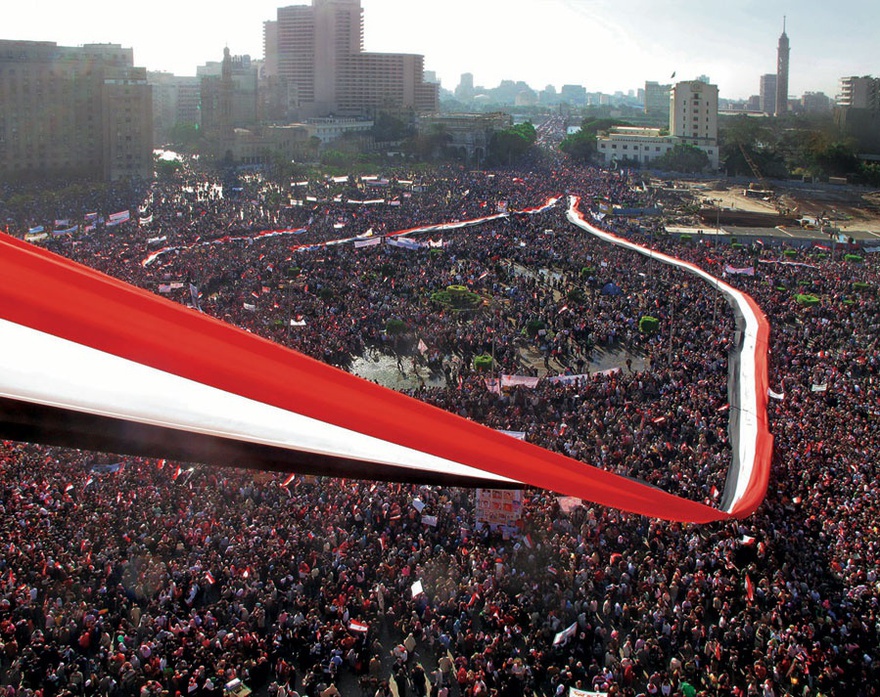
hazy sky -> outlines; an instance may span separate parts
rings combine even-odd
[[[744,98],[758,93],[760,75],[776,71],[776,47],[785,14],[791,47],[789,94],[796,97],[807,91],[821,91],[832,97],[837,93],[840,76],[880,74],[880,50],[876,41],[880,22],[879,0],[620,0],[363,0],[366,51],[424,54],[426,70],[435,70],[444,87],[453,90],[463,72],[473,73],[475,84],[493,88],[503,79],[523,80],[537,90],[549,85],[582,84],[590,91],[613,92],[639,89],[647,79],[668,83],[674,71],[677,81],[707,74],[725,98]],[[224,45],[234,53],[262,57],[262,22],[274,18],[279,5],[311,3],[273,0],[246,0],[237,3],[213,0],[148,0],[139,4],[125,0],[5,0],[0,25],[0,38],[56,41],[64,46],[88,43],[118,43],[134,49],[135,66],[193,76],[197,65],[222,58]]]

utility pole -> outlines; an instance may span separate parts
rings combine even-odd
[[[286,290],[287,318],[287,343],[290,344],[292,314],[292,310],[290,298],[290,288],[292,284],[289,271],[288,272],[288,277],[285,286]]]

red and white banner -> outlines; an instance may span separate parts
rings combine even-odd
[[[115,222],[121,222],[126,221],[130,219],[130,210],[125,210],[119,212],[113,213],[108,216],[108,221]]]
[[[738,353],[732,363],[738,368],[729,377],[732,406],[736,406],[736,418],[731,417],[731,442],[733,454],[721,506],[722,511],[732,517],[743,518],[753,513],[766,496],[774,438],[769,432],[767,410],[769,381],[767,368],[769,344],[769,322],[755,301],[745,293],[733,287],[693,264],[642,246],[598,228],[588,222],[578,208],[579,198],[571,197],[568,213],[569,221],[600,239],[620,247],[629,249],[659,262],[674,266],[700,278],[728,298],[737,320],[737,328],[742,334]]]

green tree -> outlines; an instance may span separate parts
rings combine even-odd
[[[596,140],[595,134],[592,135],[582,130],[576,133],[566,136],[560,144],[560,150],[574,160],[583,161],[589,161],[597,151]]]
[[[183,169],[183,164],[178,160],[171,160],[156,158],[155,161],[155,169],[156,175],[159,180],[170,180],[177,176]]]
[[[604,117],[599,118],[593,117],[588,117],[583,120],[581,127],[581,131],[594,135],[594,136],[601,132],[607,132],[616,127],[627,126],[632,126],[630,122],[623,120]]]
[[[409,124],[403,120],[387,112],[379,112],[376,116],[372,130],[372,136],[376,142],[399,141],[414,136],[414,128]]]
[[[662,170],[690,173],[702,172],[709,164],[709,157],[704,151],[693,145],[687,144],[678,144],[655,161],[654,166]]]
[[[191,151],[197,146],[201,137],[200,130],[196,124],[181,122],[177,122],[171,129],[169,136],[172,147],[176,148],[183,151]]]
[[[447,149],[452,140],[452,135],[448,131],[446,124],[433,124],[427,132],[414,135],[405,142],[403,147],[406,152],[420,160],[429,160],[445,157]]]
[[[880,164],[868,162],[860,162],[858,171],[859,177],[867,186],[880,187]]]
[[[490,163],[503,164],[510,164],[523,156],[535,143],[537,139],[536,129],[529,121],[494,133],[488,147],[488,156]]]
[[[589,161],[597,151],[596,141],[597,135],[601,132],[607,132],[617,126],[625,126],[630,125],[628,122],[610,118],[603,118],[587,117],[582,121],[580,131],[565,137],[560,145],[560,150],[574,159],[581,161]]]
[[[839,141],[823,143],[810,152],[811,159],[823,174],[830,176],[843,176],[857,171],[859,164],[855,153],[850,145]]]
[[[720,159],[729,175],[742,175],[751,177],[755,175],[742,152],[745,150],[764,176],[785,176],[787,170],[776,152],[778,136],[771,119],[760,119],[745,115],[739,115],[733,118],[724,120],[719,123]]]
[[[341,151],[333,149],[327,149],[321,156],[321,164],[330,167],[345,167],[351,164],[354,158],[350,153],[345,153]]]
[[[266,150],[263,153],[265,163],[264,172],[268,179],[285,185],[292,180],[300,180],[306,178],[309,172],[308,168],[303,164],[295,162],[286,154],[279,151],[272,151]]]

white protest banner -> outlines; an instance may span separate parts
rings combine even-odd
[[[376,246],[382,244],[382,237],[372,237],[374,238],[363,239],[354,241],[354,248],[360,248]]]
[[[567,628],[556,634],[553,643],[554,646],[562,645],[568,641],[571,637],[575,636],[577,629],[577,623],[575,622]]]

